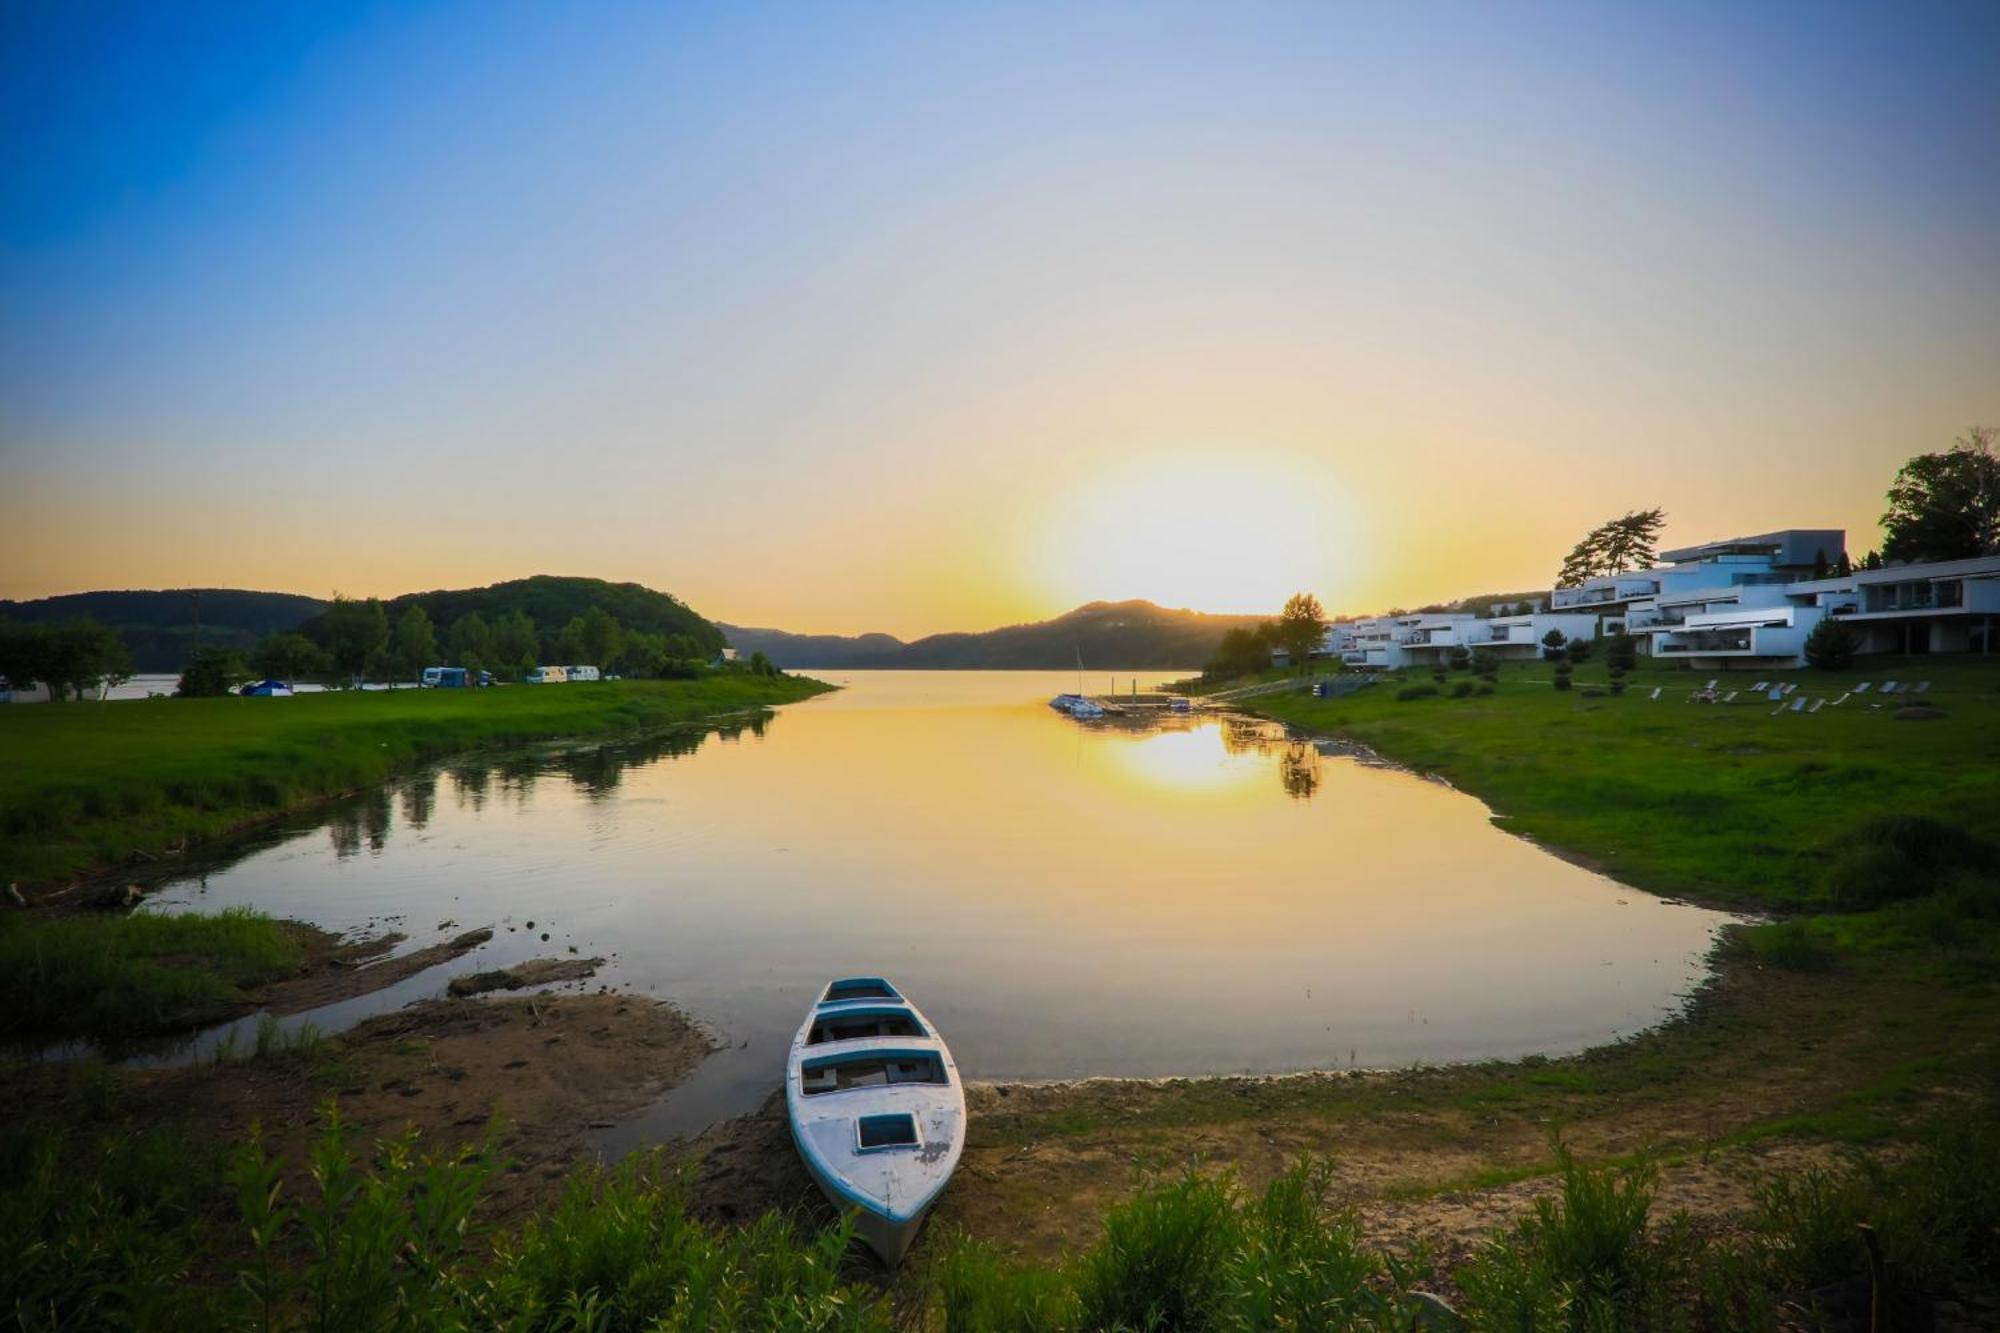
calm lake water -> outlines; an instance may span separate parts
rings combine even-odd
[[[1147,1076],[1393,1066],[1575,1050],[1650,1026],[1679,1006],[1724,916],[1631,891],[1499,831],[1480,802],[1446,787],[1243,718],[1194,715],[1149,725],[1081,725],[1045,707],[1073,673],[827,672],[844,690],[784,709],[758,727],[650,744],[547,750],[443,767],[276,829],[203,875],[172,882],[155,902],[159,911],[245,904],[345,931],[406,930],[409,950],[483,924],[499,933],[476,954],[380,994],[307,1016],[325,1029],[442,990],[447,974],[570,950],[611,959],[596,980],[673,1000],[729,1044],[650,1116],[610,1140],[687,1131],[755,1106],[779,1081],[785,1046],[816,989],[833,975],[882,972],[902,984],[939,1024],[971,1079]]]

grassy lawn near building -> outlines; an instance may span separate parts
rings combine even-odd
[[[830,688],[809,678],[720,673],[693,680],[637,681],[478,690],[402,690],[308,694],[289,699],[213,698],[0,707],[0,880],[44,885],[187,846],[323,797],[367,786],[427,759],[467,749],[563,737],[609,736],[686,725],[731,712],[791,702]]]
[[[1575,668],[1576,689],[1558,692],[1546,662],[1506,663],[1494,693],[1451,697],[1477,683],[1468,672],[1451,672],[1437,695],[1400,700],[1399,691],[1433,684],[1430,671],[1406,669],[1348,697],[1323,700],[1292,692],[1251,698],[1237,706],[1314,731],[1358,742],[1401,764],[1442,777],[1486,801],[1509,829],[1589,862],[1637,888],[1729,906],[1815,909],[1840,906],[1830,876],[1856,831],[1880,816],[1927,816],[1991,841],[2000,841],[2000,660],[1873,659],[1851,671],[1724,674],[1718,689],[1739,692],[1731,704],[1691,703],[1687,697],[1715,674],[1641,664],[1619,697],[1606,693],[1606,668],[1599,656]],[[1777,705],[1747,690],[1757,679],[1797,682],[1797,697],[1837,699],[1863,680],[1878,686],[1886,678],[1933,682],[1922,698],[1863,694],[1813,713],[1773,712]],[[1939,717],[1900,719],[1905,703],[1937,710]]]

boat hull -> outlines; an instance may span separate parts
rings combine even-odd
[[[852,1221],[855,1233],[885,1265],[892,1268],[898,1266],[909,1250],[930,1210],[928,1206],[909,1220],[896,1221],[852,1202],[828,1176],[816,1166],[810,1154],[804,1151],[795,1125],[792,1136],[808,1172],[823,1195],[834,1208]]]

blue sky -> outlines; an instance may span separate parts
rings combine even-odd
[[[1787,525],[1845,524],[1862,550],[1896,464],[2000,413],[2000,6],[14,5],[0,11],[0,596],[192,582],[383,594],[547,571],[644,580],[724,619],[810,630],[971,628],[1119,595],[1252,610],[1301,585],[1348,610],[1542,582],[1581,529],[1628,508],[1664,504],[1675,540]]]

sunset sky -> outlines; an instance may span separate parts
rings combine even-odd
[[[46,2],[0,8],[0,596],[194,584],[378,595],[551,572],[644,581],[726,621],[807,631],[922,633],[1039,618],[1096,597],[1262,612],[1301,586],[1346,611],[1542,585],[1582,529],[1633,507],[1667,508],[1669,544],[1784,526],[1846,526],[1855,555],[1868,548],[1896,465],[2000,414],[2000,5],[1598,5],[94,5]]]

